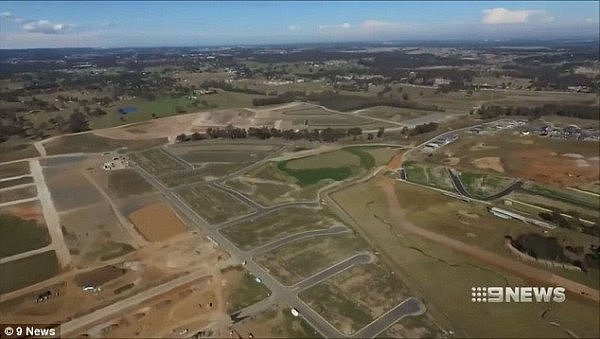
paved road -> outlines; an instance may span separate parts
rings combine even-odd
[[[93,312],[64,323],[60,325],[61,337],[72,337],[79,334],[78,331],[84,330],[91,325],[105,319],[139,306],[142,303],[150,299],[168,292],[177,288],[207,277],[206,272],[193,272],[160,285],[140,292],[126,299],[117,302]]]
[[[294,242],[303,239],[314,237],[335,235],[347,233],[351,232],[351,230],[345,226],[341,225],[339,225],[324,229],[312,230],[299,233],[292,234],[284,237],[262,245],[245,252],[249,256],[253,256],[259,253],[267,252],[284,245],[288,243]]]
[[[317,273],[299,282],[292,286],[295,292],[297,293],[308,288],[328,279],[353,266],[357,265],[366,264],[372,262],[374,259],[373,255],[368,252],[362,252],[364,253],[359,253]]]
[[[390,310],[383,314],[371,323],[367,325],[352,335],[355,338],[373,338],[380,334],[396,322],[408,316],[414,316],[422,314],[427,310],[421,301],[413,297],[410,297]]]
[[[466,190],[459,175],[455,170],[448,168],[448,172],[451,179],[453,183],[454,188],[462,195],[468,198],[476,200],[489,201],[493,200],[498,199],[509,194],[514,191],[520,189],[522,185],[522,181],[518,180],[515,181],[501,191],[486,197],[480,198],[476,198]]]

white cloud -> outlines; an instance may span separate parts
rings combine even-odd
[[[53,34],[57,34],[64,33],[70,30],[76,26],[66,23],[62,23],[52,22],[48,20],[28,20],[24,18],[18,17],[9,12],[0,12],[0,17],[8,20],[12,20],[17,23],[21,25],[21,28],[27,32],[32,33]]]
[[[527,23],[533,20],[544,22],[550,22],[554,20],[554,18],[548,14],[548,12],[544,10],[511,10],[501,7],[483,10],[484,15],[482,21],[486,24],[520,24]]]
[[[318,25],[319,32],[324,35],[341,37],[344,38],[390,38],[397,37],[397,35],[407,32],[410,28],[410,26],[404,23],[386,21],[376,20],[366,20],[357,24],[344,23],[335,25]]]
[[[56,23],[46,20],[38,20],[34,21],[27,21],[22,24],[22,28],[26,31],[32,33],[55,34],[65,33],[74,27],[74,26],[70,24],[60,23]]]
[[[296,25],[291,25],[287,28],[291,31],[296,31],[300,30],[300,27]]]

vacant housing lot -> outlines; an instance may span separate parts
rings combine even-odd
[[[14,215],[0,213],[0,258],[43,247],[50,243],[50,238],[45,225],[39,223],[34,219],[26,220]]]
[[[6,293],[15,290],[31,285],[49,278],[55,275],[59,272],[59,267],[55,252],[53,250],[0,264],[0,275],[3,279],[0,279],[0,294]]]
[[[206,185],[197,185],[192,187],[177,190],[177,194],[201,217],[209,223],[212,224],[223,222],[254,211],[251,207],[240,201],[229,194],[222,191]]]
[[[30,173],[29,167],[29,163],[26,161],[18,162],[0,165],[0,179],[18,176],[26,175]]]
[[[380,263],[374,263],[351,267],[328,280],[312,287],[300,294],[304,301],[343,333],[349,334],[354,332],[368,324],[379,316],[392,308],[408,297],[408,290],[401,280],[394,274],[392,270]]]
[[[237,246],[245,250],[282,238],[289,235],[315,229],[323,229],[334,225],[336,221],[333,216],[322,212],[304,208],[294,207],[279,210],[257,218],[252,218],[238,224],[221,229],[220,232],[232,241]]]
[[[302,279],[310,276],[366,248],[366,244],[359,238],[351,234],[320,237],[317,243],[314,239],[303,239],[275,249],[260,256],[255,260],[286,285],[290,285],[298,282]]]

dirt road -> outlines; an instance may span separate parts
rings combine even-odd
[[[51,238],[51,243],[54,248],[61,267],[67,267],[71,262],[71,256],[65,242],[57,212],[55,208],[48,188],[45,182],[45,180],[39,160],[30,160],[31,174],[37,187],[38,197],[41,204],[48,231]]]
[[[462,242],[451,238],[416,226],[406,219],[403,213],[394,188],[394,180],[384,177],[377,177],[377,184],[385,193],[392,219],[391,221],[393,225],[398,226],[407,231],[448,247],[457,251],[476,258],[489,264],[513,273],[528,280],[543,283],[552,286],[562,286],[568,291],[596,302],[600,301],[600,296],[599,291],[584,285],[549,272],[528,265],[519,261],[501,256],[497,254]]]

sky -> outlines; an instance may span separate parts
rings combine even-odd
[[[16,2],[4,1],[0,3],[0,48],[96,47],[182,46],[228,45],[363,41],[444,40],[591,38],[599,36],[600,2],[523,1],[519,2],[499,1],[463,1],[440,2],[432,1],[350,2],[254,1],[214,2],[206,1],[184,2],[137,1],[127,2],[93,1],[89,2],[23,1]]]

